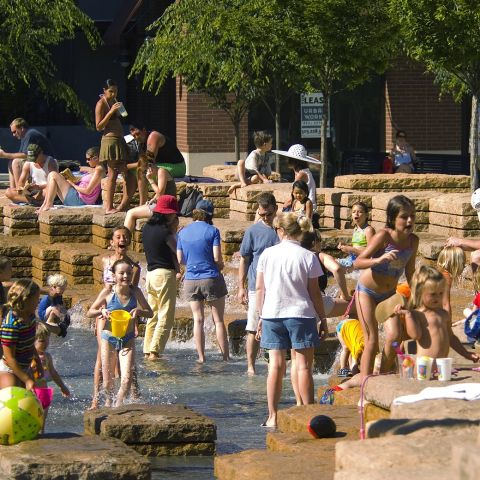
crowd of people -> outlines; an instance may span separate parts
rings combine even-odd
[[[374,358],[383,351],[381,369],[392,371],[396,354],[394,342],[415,339],[421,353],[436,358],[447,356],[450,346],[467,359],[477,362],[480,356],[466,350],[451,329],[450,287],[461,271],[459,251],[480,249],[480,241],[451,239],[437,267],[416,266],[419,238],[414,234],[415,205],[407,196],[397,195],[388,202],[386,226],[376,232],[368,223],[368,206],[359,201],[351,206],[353,234],[351,244],[339,243],[338,250],[348,256],[339,260],[321,251],[316,206],[316,185],[308,164],[320,163],[301,145],[294,145],[287,151],[273,151],[288,158],[295,177],[290,198],[279,213],[275,195],[266,192],[258,196],[255,222],[246,230],[240,249],[237,298],[247,309],[246,340],[247,373],[254,376],[260,346],[269,353],[267,384],[268,416],[262,426],[275,427],[288,353],[291,359],[290,377],[298,406],[314,402],[313,373],[314,348],[329,334],[327,318],[347,317],[336,329],[342,346],[339,375],[352,378],[325,393],[323,400],[331,400],[335,390],[356,386],[374,370]],[[0,155],[10,159],[10,199],[39,205],[40,211],[51,209],[56,196],[66,205],[85,205],[96,202],[102,177],[107,176],[106,214],[127,209],[135,184],[140,190],[141,206],[128,211],[124,226],[113,231],[110,252],[103,257],[104,287],[86,314],[94,320],[98,351],[94,374],[92,409],[98,406],[103,392],[105,406],[121,405],[129,395],[135,399],[139,391],[135,365],[135,339],[140,319],[146,319],[143,353],[145,361],[156,361],[164,353],[174,322],[178,280],[183,280],[183,289],[192,311],[194,340],[199,363],[205,363],[205,305],[211,308],[218,348],[224,362],[230,358],[224,315],[227,288],[222,272],[224,267],[219,229],[214,226],[214,206],[209,200],[200,200],[193,210],[191,223],[179,231],[178,208],[174,178],[185,174],[184,163],[172,141],[158,132],[148,132],[142,124],[131,125],[130,131],[134,139],[134,152],[127,149],[120,121],[123,104],[117,101],[116,83],[108,80],[95,109],[96,127],[102,132],[101,147],[87,150],[88,172],[78,183],[59,174],[49,146],[22,118],[11,123],[12,133],[23,142],[15,155],[0,151]],[[61,299],[67,283],[61,275],[49,279],[45,297],[40,302],[40,288],[31,280],[16,281],[7,291],[0,287],[4,312],[0,336],[4,354],[0,362],[0,388],[17,384],[31,390],[40,379],[54,379],[65,395],[69,393],[46,351],[48,334],[66,335],[70,319]],[[239,184],[232,186],[231,193],[252,183],[270,181],[265,154],[272,149],[271,137],[264,132],[255,132],[256,149],[238,167]],[[145,295],[139,287],[140,265],[128,255],[132,232],[138,218],[148,218],[142,233],[147,266]],[[113,193],[118,173],[125,178],[122,200],[116,209],[113,204]],[[0,258],[0,281],[9,282],[12,264]],[[355,289],[349,291],[345,275],[354,269],[360,272]],[[126,323],[122,334],[114,333],[117,314],[120,310]],[[326,293],[329,273],[334,276],[339,295]],[[36,336],[36,309],[45,331]],[[384,322],[385,342],[379,345],[379,324]],[[146,188],[148,182],[153,186],[154,198],[148,202]],[[475,271],[480,253],[471,255]],[[115,392],[115,375],[120,377],[120,387]],[[404,275],[408,285],[402,289],[400,279]],[[403,302],[402,296],[410,296],[410,303]],[[136,162],[128,163],[129,154]]]

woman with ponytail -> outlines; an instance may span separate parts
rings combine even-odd
[[[262,427],[276,427],[278,406],[281,395],[283,378],[286,362],[286,351],[292,348],[295,352],[298,381],[298,393],[302,404],[310,404],[314,402],[312,368],[314,349],[319,343],[319,334],[317,328],[317,317],[320,324],[320,339],[328,333],[322,298],[318,283],[318,279],[323,273],[317,256],[300,245],[300,239],[303,232],[312,230],[311,220],[306,217],[298,217],[293,213],[283,213],[278,215],[274,224],[281,243],[264,250],[258,262],[256,286],[257,296],[257,306],[260,318],[257,336],[261,341],[261,347],[269,349],[269,368],[267,382],[267,394],[269,415]]]

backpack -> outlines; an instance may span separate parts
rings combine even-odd
[[[480,310],[475,310],[466,318],[464,327],[464,331],[467,336],[471,338],[480,339]]]
[[[179,216],[188,217],[192,216],[193,211],[198,202],[203,199],[203,194],[198,186],[188,186],[179,194]]]

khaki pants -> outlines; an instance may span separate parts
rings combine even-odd
[[[145,354],[150,353],[155,353],[159,354],[163,353],[171,331],[174,322],[174,318],[176,301],[176,284],[175,271],[167,269],[157,269],[152,271],[148,271],[146,275],[146,291],[148,295],[148,302],[153,311],[153,317],[148,319],[145,331],[144,344],[143,350]]]

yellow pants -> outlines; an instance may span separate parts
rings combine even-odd
[[[159,354],[163,353],[171,331],[174,321],[176,298],[176,284],[175,271],[167,269],[156,269],[146,273],[146,291],[148,295],[148,302],[153,311],[153,317],[148,320],[146,325],[143,349],[144,353],[155,353]]]

